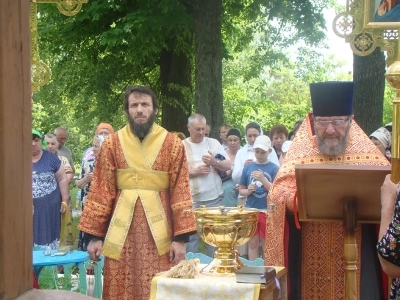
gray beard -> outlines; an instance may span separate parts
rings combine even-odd
[[[332,156],[337,156],[337,155],[345,153],[348,143],[350,126],[348,126],[344,137],[339,137],[339,139],[336,145],[328,145],[323,137],[318,137],[317,135],[317,142],[318,148],[321,153],[325,155]]]
[[[142,140],[146,137],[149,132],[151,128],[154,123],[156,116],[155,114],[152,114],[147,122],[143,123],[135,123],[133,118],[132,117],[128,115],[128,121],[131,129],[134,134],[141,140]]]

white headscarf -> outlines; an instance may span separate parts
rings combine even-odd
[[[373,137],[377,139],[384,147],[385,149],[389,149],[391,148],[392,140],[391,134],[386,128],[382,127],[381,127],[371,134],[369,137]]]
[[[285,141],[282,145],[282,152],[286,153],[289,149],[292,143],[292,141]]]

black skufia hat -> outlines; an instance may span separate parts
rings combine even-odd
[[[352,82],[328,81],[328,82],[310,83],[310,90],[313,112],[313,116],[345,116],[352,115],[352,110],[354,94],[354,83]]]

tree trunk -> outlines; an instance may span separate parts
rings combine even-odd
[[[374,52],[367,56],[358,56],[353,54],[354,63],[353,64],[353,79],[355,83],[355,95],[353,107],[353,111],[356,121],[368,136],[378,128],[382,126],[383,112],[383,103],[385,84],[385,60],[384,55],[380,48],[376,48]],[[364,276],[365,272],[361,274],[360,283],[361,287],[360,295],[360,299],[380,299],[379,281],[381,282],[379,266],[379,262],[374,255],[372,260],[361,259],[361,270],[370,270],[369,274],[375,274],[373,275]],[[376,229],[373,224],[362,224],[362,234],[361,257],[371,257],[371,249],[377,244],[377,239],[370,234]],[[377,283],[371,285],[371,282]]]
[[[211,127],[211,131],[210,135],[215,138],[218,136],[218,128],[223,122],[223,106],[222,83],[222,40],[221,27],[222,5],[222,0],[196,0],[193,6],[195,42],[195,106],[196,112],[204,115]]]
[[[170,131],[183,132],[187,137],[187,120],[191,113],[192,101],[191,62],[190,58],[184,53],[179,54],[173,53],[163,48],[160,58],[161,97],[162,115],[162,126]]]
[[[368,135],[377,129],[382,126],[383,110],[383,102],[385,86],[385,58],[383,53],[380,48],[376,48],[374,52],[367,56],[359,56],[354,54],[353,73],[353,79],[355,83],[355,95],[353,107],[353,111],[356,121],[365,132]]]

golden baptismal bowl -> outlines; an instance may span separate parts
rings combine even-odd
[[[214,255],[214,260],[201,271],[202,274],[215,275],[232,274],[245,265],[240,261],[238,253],[234,248],[248,242],[254,234],[257,226],[257,221],[259,210],[248,208],[242,206],[234,207],[215,207],[207,208],[204,206],[193,210],[196,220],[197,231],[201,238],[207,243],[218,248]]]

